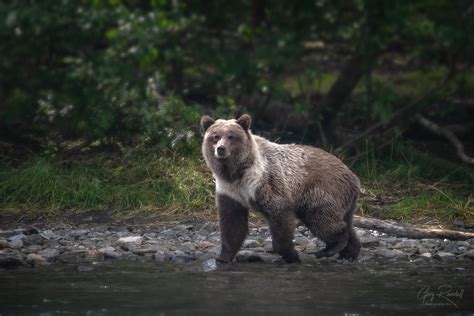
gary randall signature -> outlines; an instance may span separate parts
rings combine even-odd
[[[425,286],[420,289],[417,296],[418,300],[427,305],[452,305],[458,308],[457,302],[463,298],[464,293],[464,289],[454,289],[449,285],[441,285],[436,288],[432,288],[429,286]]]

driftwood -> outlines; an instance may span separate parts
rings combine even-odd
[[[399,223],[394,221],[388,221],[358,216],[354,216],[354,226],[361,228],[376,230],[397,237],[404,237],[412,239],[434,238],[456,240],[464,240],[474,238],[474,232],[468,232],[434,228],[417,228],[413,226]]]

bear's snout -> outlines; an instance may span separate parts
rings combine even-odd
[[[227,151],[225,146],[221,144],[216,147],[216,157],[219,158],[225,158],[227,155]]]

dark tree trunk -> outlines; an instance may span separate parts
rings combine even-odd
[[[323,128],[326,136],[330,143],[339,143],[335,131],[337,115],[341,110],[344,104],[357,84],[366,73],[366,70],[364,66],[363,58],[358,53],[349,59],[343,67],[339,76],[326,95],[323,99],[321,105],[317,107],[323,112]]]
[[[181,62],[177,60],[173,60],[172,63],[172,72],[171,77],[172,75],[171,81],[172,87],[174,91],[174,93],[178,94],[178,95],[182,93],[183,89],[183,68]]]
[[[258,27],[265,19],[265,0],[253,0],[252,3],[252,23],[254,28]]]

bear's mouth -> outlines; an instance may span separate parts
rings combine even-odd
[[[230,155],[224,154],[220,154],[222,155],[216,154],[213,156],[218,160],[225,160],[230,157],[228,156]]]

